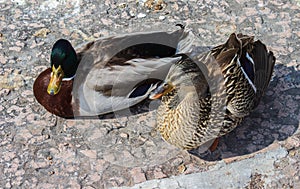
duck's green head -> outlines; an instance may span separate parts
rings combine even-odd
[[[51,56],[51,67],[52,71],[51,73],[51,77],[47,90],[48,94],[52,95],[56,95],[59,91],[60,90],[63,79],[67,80],[74,77],[78,66],[78,62],[76,53],[70,42],[64,39],[59,39],[54,45],[52,49]]]

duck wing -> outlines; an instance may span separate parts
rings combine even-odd
[[[126,64],[126,66],[121,66],[117,65],[112,68],[105,68],[97,70],[97,72],[93,72],[94,74],[89,74],[89,81],[95,81],[93,82],[85,82],[82,86],[82,91],[83,99],[85,99],[86,105],[85,107],[87,112],[97,115],[103,114],[131,107],[133,105],[144,100],[155,87],[155,83],[148,84],[149,87],[142,93],[137,92],[141,87],[135,87],[141,82],[153,78],[162,80],[164,75],[166,75],[169,69],[170,65],[176,62],[179,58],[162,58],[158,59],[135,59],[129,60],[130,64]],[[83,109],[82,105],[80,109]]]
[[[251,110],[257,106],[270,81],[273,72],[273,68],[275,63],[275,59],[272,52],[269,52],[266,48],[266,46],[259,41],[254,41],[253,37],[241,34],[234,34],[233,32],[225,44],[216,47],[212,50],[212,54],[215,58],[221,68],[224,78],[227,97],[227,108],[235,117],[243,117],[249,114]]]
[[[254,83],[256,87],[257,91],[254,100],[254,109],[259,103],[261,98],[265,92],[271,80],[274,67],[276,59],[271,51],[268,52],[266,46],[259,40],[254,43],[254,47],[252,52],[253,60],[255,64],[255,72]]]
[[[104,38],[91,42],[80,48],[77,51],[80,62],[73,85],[73,107],[77,107],[74,111],[77,116],[88,116],[99,115],[127,108],[138,103],[147,98],[149,93],[154,89],[157,82],[164,79],[171,65],[178,61],[179,57],[171,57],[179,50],[184,51],[188,50],[189,43],[183,43],[190,32],[181,29],[174,32],[158,32],[138,33]],[[146,80],[154,82],[142,82]],[[145,83],[147,85],[140,85]]]

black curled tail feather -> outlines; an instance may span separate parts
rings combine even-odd
[[[174,25],[180,27],[181,29],[185,29],[185,26],[183,24],[177,23],[179,24]]]

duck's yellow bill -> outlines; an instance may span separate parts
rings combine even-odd
[[[54,64],[52,67],[52,69],[51,76],[49,84],[47,90],[48,94],[52,95],[56,95],[59,91],[61,87],[61,83],[64,76],[64,73],[61,67],[62,66],[58,66],[58,68],[55,68]]]
[[[161,85],[157,87],[154,91],[150,93],[149,98],[149,99],[153,99],[152,100],[158,99],[170,92],[174,89],[174,86],[172,84],[168,83],[162,83]]]

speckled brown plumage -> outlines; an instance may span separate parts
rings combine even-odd
[[[227,96],[228,108],[232,114],[238,117],[243,117],[249,114],[250,111],[258,105],[260,99],[267,87],[271,78],[273,70],[273,67],[275,63],[275,59],[272,52],[268,52],[265,45],[260,42],[259,40],[254,42],[254,38],[241,34],[232,34],[226,43],[222,45],[216,47],[212,49],[211,54],[216,60],[219,64],[222,70],[224,76]],[[241,68],[243,68],[243,61],[246,61],[246,53],[248,53],[252,58],[254,62],[254,66],[253,70],[248,71],[247,73],[251,72],[248,76],[252,82],[256,89],[256,93],[254,90],[249,84],[246,77]],[[240,66],[236,63],[239,58],[242,65]]]
[[[198,61],[203,63],[209,65],[216,61],[221,70],[224,80],[225,90],[225,101],[223,114],[212,110],[212,104],[220,102],[222,99],[210,93],[210,86],[203,72],[193,60],[185,56],[173,66],[171,68],[164,82],[169,85],[173,86],[173,90],[163,95],[161,99],[162,103],[158,109],[157,114],[157,128],[164,140],[180,148],[188,150],[195,148],[207,142],[225,134],[233,130],[253,108],[257,106],[270,81],[275,63],[275,59],[272,52],[268,52],[264,44],[259,41],[254,42],[253,37],[246,36],[241,34],[232,34],[226,43],[216,47],[201,56]]]

